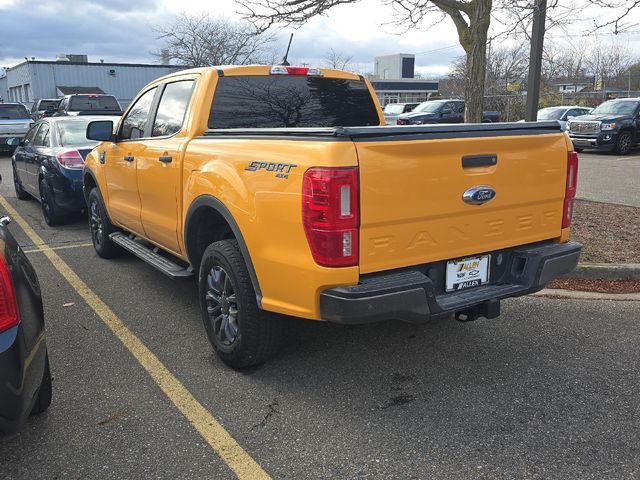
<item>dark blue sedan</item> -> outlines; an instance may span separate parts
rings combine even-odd
[[[52,395],[52,382],[45,338],[45,328],[42,299],[38,279],[32,266],[7,227],[9,221],[8,217],[1,217],[0,222],[0,434],[10,434],[16,432],[30,415],[44,412],[50,406]]]
[[[84,116],[80,117],[54,117],[41,119],[29,130],[12,157],[13,173],[16,196],[20,199],[36,198],[40,201],[44,218],[49,227],[62,223],[67,215],[84,210],[86,205],[82,189],[82,170],[86,156],[97,143],[86,139],[86,127],[90,121],[106,119],[100,116]],[[107,117],[109,121],[114,117]]]

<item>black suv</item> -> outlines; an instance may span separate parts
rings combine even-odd
[[[73,94],[63,97],[54,116],[92,115],[122,115],[122,109],[116,98],[112,95],[98,94]]]
[[[627,155],[640,139],[640,98],[627,98],[606,101],[596,108],[589,114],[576,117],[567,122],[567,129],[572,140],[576,151],[589,148],[614,152],[620,155]]]
[[[420,104],[410,112],[398,115],[396,124],[400,125],[431,124],[436,123],[464,123],[465,102],[461,100],[431,100]],[[499,122],[499,112],[487,111],[483,113],[483,123]]]

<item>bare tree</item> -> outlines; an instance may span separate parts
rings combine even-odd
[[[327,53],[324,58],[324,62],[327,68],[339,70],[346,70],[351,69],[351,65],[353,57],[345,54],[341,52],[337,52],[332,48]]]
[[[490,25],[493,0],[381,0],[383,4],[391,5],[397,13],[396,23],[405,27],[418,27],[432,25],[448,18],[455,24],[460,44],[466,52],[466,67],[467,77],[465,81],[464,94],[466,105],[465,117],[467,121],[482,122],[482,105],[485,82],[487,33]],[[279,23],[299,25],[316,16],[325,13],[336,5],[352,3],[356,3],[360,0],[236,0],[244,8],[247,18],[259,22],[262,30]]]
[[[465,52],[464,96],[466,104],[465,121],[480,122],[482,117],[486,72],[486,49],[489,29],[492,19],[502,23],[499,34],[506,35],[524,34],[529,37],[534,2],[530,0],[380,0],[383,5],[391,5],[397,13],[396,23],[406,29],[428,27],[445,19],[452,21],[458,34],[458,40]],[[300,25],[312,18],[325,13],[337,5],[357,3],[361,0],[236,0],[244,10],[246,18],[257,22],[261,31],[277,24],[287,24]],[[547,8],[548,14],[547,27],[561,27],[578,18],[575,12],[583,12],[586,7],[597,8],[600,14],[593,24],[593,31],[607,27],[613,28],[616,33],[629,28],[628,14],[635,8],[640,8],[640,0],[549,0]]]
[[[174,60],[178,65],[197,66],[209,66],[214,65],[266,63],[272,56],[270,49],[274,39],[273,35],[263,32],[256,31],[248,22],[234,22],[224,17],[212,17],[207,14],[193,15],[182,13],[176,19],[173,24],[166,26],[158,26],[154,28],[158,39],[163,41],[163,47],[153,54],[166,64],[169,60]]]

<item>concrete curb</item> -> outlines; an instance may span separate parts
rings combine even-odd
[[[544,289],[532,295],[533,296],[563,298],[586,300],[603,300],[626,301],[640,301],[640,293],[630,293],[616,294],[593,292],[580,291],[561,289]]]
[[[573,271],[560,278],[581,278],[592,279],[615,280],[640,280],[640,264],[614,264],[592,263],[579,263]]]

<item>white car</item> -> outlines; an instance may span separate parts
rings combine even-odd
[[[566,130],[567,119],[590,113],[592,109],[587,107],[575,106],[556,106],[554,107],[549,107],[538,110],[537,115],[537,121],[544,121],[557,120],[560,124],[563,130]]]

